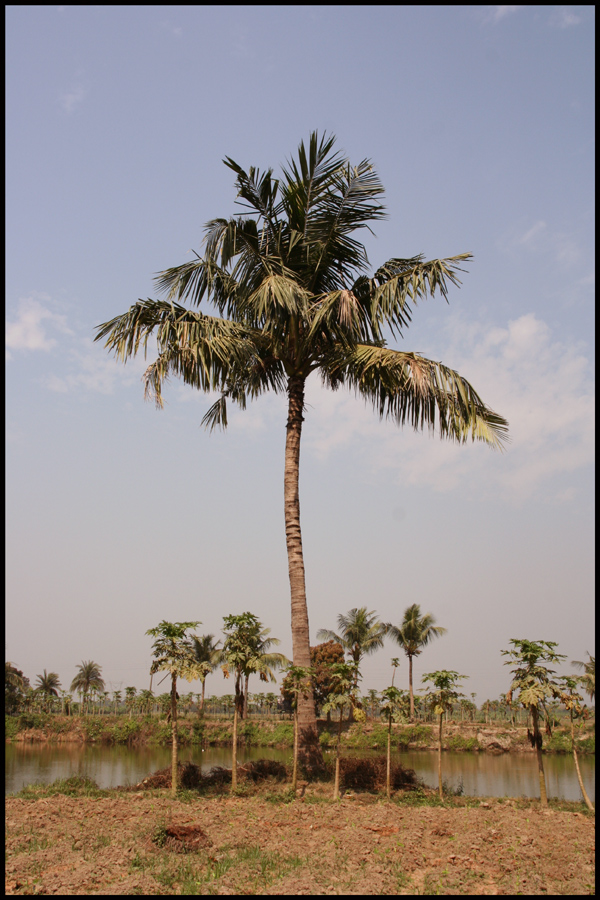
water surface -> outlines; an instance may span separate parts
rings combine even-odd
[[[14,793],[27,784],[38,782],[48,784],[56,779],[79,775],[91,777],[103,788],[137,784],[150,773],[169,766],[171,761],[171,748],[154,746],[138,747],[46,743],[38,744],[6,743],[5,748],[5,793]],[[442,756],[443,777],[452,788],[462,785],[464,794],[470,796],[502,796],[539,798],[539,787],[535,754],[494,754],[447,751]],[[546,755],[544,759],[548,796],[575,801],[582,799],[572,757],[567,755]],[[410,750],[393,754],[393,760],[413,769],[428,786],[437,787],[437,751]],[[179,757],[182,762],[191,761],[201,766],[204,773],[214,766],[231,767],[231,747],[210,747],[205,750],[188,746],[180,748]],[[291,750],[239,747],[238,764],[264,757],[291,764]],[[586,790],[593,802],[595,795],[595,756],[580,758],[580,766]],[[348,751],[348,755],[360,756],[381,755],[370,751]]]

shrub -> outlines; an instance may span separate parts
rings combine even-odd
[[[479,749],[479,745],[476,737],[472,737],[466,738],[458,734],[449,736],[445,742],[447,750],[464,751],[470,751]]]
[[[19,729],[19,717],[17,716],[5,715],[5,738],[9,739],[14,737],[18,733]]]
[[[340,776],[343,786],[347,788],[370,791],[384,789],[386,785],[387,761],[385,756],[367,758],[351,757],[343,757],[340,761]],[[413,789],[418,786],[419,781],[414,770],[404,767],[400,764],[391,764],[391,786],[395,789]],[[329,763],[333,767],[333,760]]]

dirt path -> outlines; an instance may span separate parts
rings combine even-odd
[[[260,796],[199,798],[187,802],[171,801],[163,791],[92,798],[57,795],[37,800],[6,798],[6,894],[172,894],[183,893],[336,894],[434,894],[586,894],[594,892],[594,820],[580,813],[523,808],[502,800],[456,808],[412,807],[367,796],[344,799],[338,804],[308,792],[304,800],[291,803],[272,802]]]

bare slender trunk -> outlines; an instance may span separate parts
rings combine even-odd
[[[533,730],[538,768],[538,772],[540,788],[540,799],[542,807],[548,807],[548,803],[542,753],[542,737],[539,728],[539,715],[536,707],[532,705],[531,710],[533,726]]]
[[[439,716],[439,736],[438,759],[438,772],[439,794],[441,800],[443,800],[442,773],[442,745],[443,713]]]
[[[238,706],[236,702],[234,706],[233,740],[232,755],[232,793],[237,790],[237,737],[238,715]]]
[[[176,684],[177,678],[176,674],[172,673],[171,702],[172,743],[172,794],[175,798],[177,791],[177,773],[178,751],[177,716],[177,699]]]
[[[293,757],[293,767],[292,786],[292,790],[295,794],[297,787],[298,750],[298,717],[297,702],[294,714],[294,734]]]
[[[286,536],[291,597],[291,618],[294,665],[306,667],[311,666],[308,611],[307,607],[302,542],[300,523],[299,478],[300,443],[303,417],[304,391],[304,377],[296,376],[288,379],[288,394],[289,400],[286,433],[284,484],[284,504]],[[309,772],[323,767],[323,758],[318,739],[316,717],[313,693],[311,689],[298,696],[298,731],[299,757],[304,768]]]
[[[388,713],[388,729],[387,752],[386,775],[386,789],[387,799],[390,800],[391,792],[391,734],[392,718],[391,713]]]
[[[343,720],[343,707],[340,707],[339,716],[338,736],[336,750],[335,776],[334,781],[334,788],[333,799],[336,800],[339,798],[340,770],[340,757],[341,735]]]
[[[409,665],[409,683],[410,705],[410,721],[413,722],[415,714],[414,705],[413,682],[413,671],[412,667],[413,659],[412,655],[408,655]]]
[[[202,690],[201,701],[200,710],[202,711],[204,710],[205,698],[205,679],[203,679],[201,683],[202,685]]]
[[[248,714],[248,691],[249,675],[245,675],[245,680],[243,700],[243,705],[242,718],[247,720]]]
[[[579,765],[575,743],[574,727],[573,720],[573,712],[571,707],[570,714],[571,728],[572,750],[579,785],[585,803],[589,810],[593,812],[594,808],[592,803],[585,789],[582,778]]]

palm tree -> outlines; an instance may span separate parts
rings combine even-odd
[[[220,655],[221,651],[217,648],[221,641],[214,642],[214,635],[210,634],[199,637],[193,635],[192,642],[192,649],[198,665],[198,669],[199,673],[198,677],[201,682],[202,687],[201,700],[199,712],[203,711],[204,707],[205,689],[205,680],[208,675],[216,669],[220,661]]]
[[[158,671],[167,671],[171,676],[171,691],[170,695],[171,709],[172,744],[172,796],[175,797],[177,792],[177,768],[178,746],[177,721],[177,677],[185,677],[189,682],[198,677],[193,653],[191,639],[186,632],[198,626],[200,622],[191,622],[171,623],[164,620],[157,627],[148,630],[146,634],[155,638],[152,649],[154,658],[150,671],[152,675]]]
[[[405,610],[403,619],[398,627],[388,623],[385,627],[387,634],[404,650],[409,662],[410,720],[414,720],[413,665],[413,657],[420,655],[423,648],[435,638],[439,637],[446,633],[447,629],[440,626],[435,626],[435,619],[431,613],[421,615],[420,604],[413,604]]]
[[[245,670],[243,718],[247,717],[248,709],[248,686],[250,674],[254,671],[258,672],[261,682],[276,682],[276,677],[273,670],[290,664],[290,660],[283,654],[276,652],[269,652],[271,646],[280,644],[280,639],[268,637],[270,629],[261,627],[255,639],[253,650],[256,661],[256,668]]]
[[[594,702],[595,694],[595,656],[590,655],[590,654],[587,650],[588,661],[572,661],[571,665],[584,670],[584,675],[580,676],[579,680],[581,685],[589,696],[592,703]]]
[[[52,697],[58,697],[61,686],[58,674],[53,672],[49,673],[48,674],[44,668],[43,675],[37,675],[38,684],[36,685],[35,690],[40,694],[44,695],[44,696],[48,702]]]
[[[84,714],[88,694],[93,690],[104,690],[105,684],[101,676],[101,667],[93,661],[84,661],[76,668],[80,669],[71,683],[70,691],[78,691],[82,696],[82,714]]]
[[[374,611],[368,612],[366,607],[351,609],[347,615],[338,614],[338,623],[339,635],[327,629],[320,629],[317,634],[318,639],[324,641],[332,640],[340,644],[353,661],[357,679],[361,660],[364,655],[371,654],[382,647],[386,631],[386,626],[379,622]],[[352,708],[350,708],[350,720],[352,720]]]
[[[425,263],[423,256],[390,259],[368,278],[369,263],[364,246],[353,235],[384,217],[383,186],[368,159],[353,167],[334,147],[335,137],[313,134],[283,170],[281,180],[252,167],[246,172],[229,157],[223,161],[236,175],[237,194],[247,213],[235,217],[214,219],[207,224],[204,256],[158,274],[156,288],[166,294],[165,300],[139,300],[127,312],[97,327],[96,341],[106,337],[106,346],[123,362],[146,349],[149,337],[156,333],[159,357],[145,370],[145,394],[162,407],[162,384],[172,372],[197,389],[222,393],[202,419],[209,427],[227,426],[227,399],[244,409],[247,402],[270,390],[288,395],[284,482],[284,509],[291,597],[291,616],[294,665],[310,667],[309,627],[299,507],[299,462],[306,379],[318,371],[324,384],[333,389],[345,384],[371,403],[379,414],[419,430],[439,428],[440,436],[463,443],[470,438],[500,449],[507,436],[507,422],[487,407],[470,384],[452,369],[416,354],[386,347],[386,332],[396,339],[411,322],[413,305],[437,292],[446,300],[450,285],[459,285],[460,264],[471,257],[470,253]],[[321,764],[313,696],[300,696],[299,719],[301,754]],[[205,298],[219,315],[207,315],[180,305],[184,299],[197,307]]]

